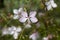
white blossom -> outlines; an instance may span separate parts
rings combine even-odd
[[[12,35],[13,35],[14,39],[17,39],[19,34],[22,30],[21,27],[17,27],[13,26],[11,27],[9,27],[3,30],[2,29],[2,34],[5,35],[9,34]]]
[[[10,32],[10,34],[12,34],[15,40],[16,38],[17,40],[19,33],[19,31],[20,33],[22,29],[19,27],[12,26],[9,30]]]
[[[12,29],[8,31],[11,31],[11,34],[13,30],[13,35],[14,39],[17,39],[19,34],[20,31],[21,33],[22,29],[20,27],[16,27],[12,26],[11,28]]]
[[[19,8],[19,10],[15,9],[13,11],[14,15],[13,19],[17,19],[20,18],[21,15],[20,15],[23,10],[23,8]]]
[[[57,6],[57,4],[53,1],[55,0],[50,0],[44,4],[47,6],[47,10],[52,10],[52,8],[56,8]]]
[[[32,34],[28,37],[33,40],[37,40],[39,37],[39,36],[38,32],[36,32]]]
[[[35,23],[39,20],[35,17],[36,15],[36,11],[31,11],[28,17],[27,11],[26,13],[25,11],[20,14],[22,15],[21,18],[18,20],[23,23],[27,21],[28,21],[29,24],[31,20],[32,23]]]

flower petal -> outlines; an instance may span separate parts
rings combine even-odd
[[[10,27],[8,29],[10,35],[13,35],[14,34],[14,30]]]
[[[18,19],[19,17],[19,15],[14,15],[13,19]]]
[[[18,33],[16,33],[13,35],[14,39],[17,39],[18,37]]]
[[[16,9],[14,9],[13,12],[14,14],[18,14],[18,10]]]
[[[47,7],[47,10],[51,10],[52,8],[51,4],[50,6],[49,4]]]
[[[55,8],[57,7],[57,4],[56,3],[52,3],[52,7]]]
[[[53,0],[50,1],[53,8],[56,8],[57,6],[57,4],[53,2],[55,1]]]
[[[27,18],[23,17],[22,17],[18,20],[23,23],[26,22]]]
[[[36,11],[31,11],[30,14],[29,18],[30,17],[35,17],[36,15]]]
[[[39,20],[35,17],[31,17],[30,19],[32,23],[35,23]]]
[[[17,27],[13,26],[10,28],[14,31],[17,29],[15,28]]]
[[[21,27],[17,27],[16,32],[18,32],[22,31]]]
[[[28,16],[27,12],[24,12],[24,10],[21,14],[22,17],[28,17]]]
[[[23,8],[19,8],[18,12],[19,10],[19,13],[23,11]]]

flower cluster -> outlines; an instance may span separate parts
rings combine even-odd
[[[23,30],[19,27],[11,26],[13,27],[5,28],[2,30],[2,35],[7,35],[8,34],[13,35],[14,39],[17,39],[19,34],[19,33]]]
[[[53,1],[55,0],[50,0],[44,4],[47,6],[47,10],[51,10],[52,8],[56,8],[57,6],[57,4]]]
[[[23,12],[23,8],[19,8],[19,10],[14,9],[13,12],[14,12],[14,16],[13,19],[19,19],[19,21],[23,23],[26,22],[26,19],[29,23],[31,19],[32,24],[33,23],[36,23],[38,21],[36,17],[35,18],[36,14],[36,11],[31,11],[28,17],[28,13],[24,11]]]
[[[32,21],[32,23],[36,23],[38,20],[36,17],[36,11],[32,11],[29,13],[26,12],[26,10],[25,12],[23,8],[19,8],[19,10],[15,9],[13,11],[14,14],[13,19],[17,19],[22,23],[23,23],[27,22],[28,23],[24,25],[27,27],[31,27],[31,25],[30,25]]]

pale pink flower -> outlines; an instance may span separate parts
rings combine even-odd
[[[36,15],[36,11],[31,11],[28,17],[27,11],[26,13],[25,11],[21,13],[21,18],[18,20],[23,23],[27,21],[28,21],[29,24],[31,20],[32,23],[35,23],[39,20],[35,17]]]

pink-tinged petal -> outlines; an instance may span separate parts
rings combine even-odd
[[[24,12],[24,10],[21,14],[22,17],[28,17],[28,16],[27,12]]]
[[[30,18],[30,19],[32,23],[35,23],[39,20],[35,17],[34,17]]]
[[[26,22],[27,18],[23,17],[22,17],[18,20],[22,23]]]
[[[36,15],[36,11],[31,11],[29,15],[29,17],[35,17]]]
[[[14,14],[18,14],[18,10],[16,9],[14,9],[13,12]]]

